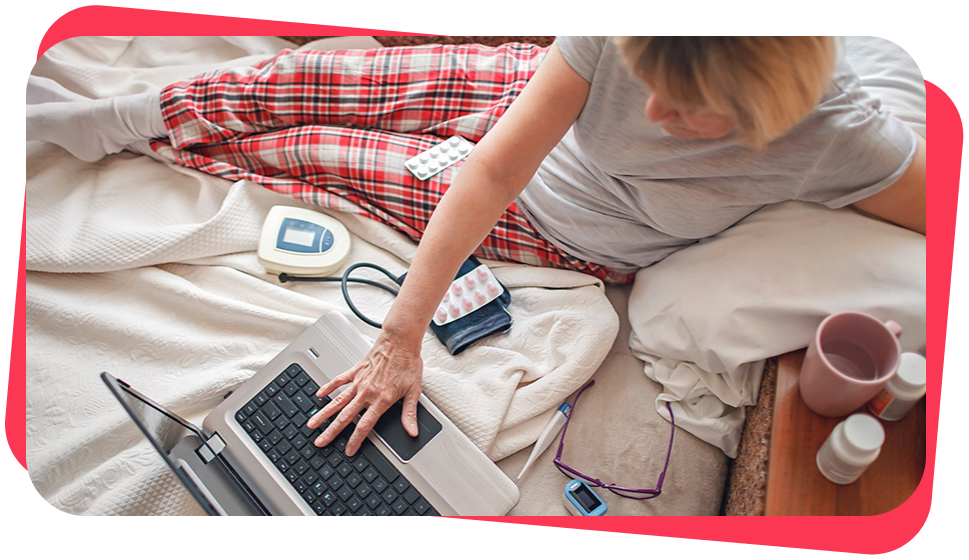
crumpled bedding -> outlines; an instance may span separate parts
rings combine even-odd
[[[52,144],[28,143],[26,212],[27,322],[27,459],[30,476],[42,496],[58,509],[81,514],[133,514],[186,513],[194,510],[188,495],[165,491],[171,479],[97,376],[108,371],[197,424],[226,392],[245,380],[326,310],[340,310],[371,340],[377,332],[350,313],[336,284],[281,284],[259,266],[255,251],[263,218],[274,204],[307,205],[249,182],[230,182],[129,152],[84,164]],[[618,331],[618,318],[597,279],[579,273],[489,262],[512,295],[513,327],[508,333],[487,338],[455,358],[429,331],[424,340],[425,392],[491,459],[498,460],[530,445],[539,435],[546,417],[593,374],[609,352]],[[130,38],[80,37],[56,45],[40,60],[33,73],[53,78],[74,91],[90,97],[138,92],[149,84],[162,85],[228,62],[248,64],[293,45],[272,37],[184,37]],[[351,230],[354,245],[348,262],[371,261],[399,274],[407,270],[415,244],[383,225],[349,214],[330,212]],[[354,303],[378,321],[390,306],[390,295],[378,290],[354,288]],[[351,46],[367,46],[367,38],[353,38]],[[333,42],[309,45],[327,49]]]

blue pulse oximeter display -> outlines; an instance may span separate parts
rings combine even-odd
[[[607,510],[607,506],[592,489],[590,486],[580,479],[572,479],[565,485],[564,498],[564,502],[567,509],[572,515],[591,516],[601,516],[605,514]]]

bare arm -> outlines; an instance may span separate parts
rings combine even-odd
[[[321,397],[346,384],[345,390],[307,423],[312,428],[319,426],[325,419],[339,412],[332,424],[316,440],[317,445],[326,445],[359,413],[366,408],[346,448],[347,455],[354,454],[381,414],[400,398],[404,398],[402,424],[411,435],[417,435],[416,408],[421,389],[422,365],[420,354],[423,335],[438,305],[462,263],[490,232],[501,215],[522,191],[543,160],[565,134],[580,112],[588,95],[589,84],[572,69],[553,45],[535,74],[506,113],[478,144],[435,210],[419,245],[405,283],[388,314],[375,344],[361,362],[320,389]]]
[[[919,144],[915,158],[908,168],[894,184],[874,195],[857,202],[853,206],[867,213],[920,233],[925,234],[926,230],[926,141],[919,137]]]

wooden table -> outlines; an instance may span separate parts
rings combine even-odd
[[[885,441],[879,456],[857,481],[848,485],[835,484],[825,479],[816,466],[816,454],[832,430],[844,418],[825,418],[810,411],[799,397],[798,380],[804,351],[787,354],[779,358],[767,473],[764,515],[873,515],[888,512],[904,502],[913,494],[924,472],[926,452],[925,403],[924,397],[902,420],[894,422],[882,421],[885,431]]]

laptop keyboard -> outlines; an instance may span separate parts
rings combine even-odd
[[[315,431],[306,427],[307,420],[329,401],[328,397],[319,398],[314,395],[320,386],[295,362],[281,373],[235,415],[237,421],[312,509],[319,515],[439,515],[436,511],[368,438],[353,457],[346,457],[344,451],[355,424],[350,424],[327,447],[317,448],[312,442],[329,424],[329,420]]]

